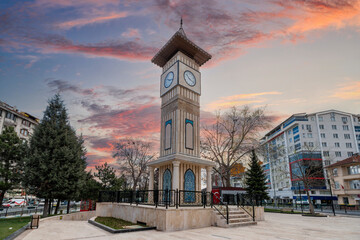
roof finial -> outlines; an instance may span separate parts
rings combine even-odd
[[[183,22],[183,20],[181,16],[180,27],[181,28],[182,28]]]

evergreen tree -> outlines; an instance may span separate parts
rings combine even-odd
[[[269,199],[268,195],[266,191],[267,188],[266,183],[266,176],[261,166],[260,165],[254,150],[252,150],[250,168],[246,173],[246,177],[245,181],[247,194],[252,197],[256,199],[256,205],[260,202],[265,199]]]
[[[60,95],[56,94],[49,102],[41,122],[36,128],[30,142],[29,156],[25,166],[25,176],[24,183],[29,193],[41,198],[45,198],[44,217],[48,212],[48,204],[49,200],[57,198],[67,200],[73,199],[80,193],[80,188],[84,185],[86,173],[85,170],[86,166],[85,155],[86,152],[83,146],[83,138],[77,137],[75,132],[70,125],[66,109]]]
[[[9,190],[14,188],[19,187],[23,173],[24,160],[26,152],[26,146],[17,135],[13,127],[6,127],[3,132],[0,136],[0,194],[0,204],[2,203],[5,193]]]
[[[114,168],[110,166],[105,162],[104,164],[99,166],[95,166],[97,173],[94,173],[94,176],[98,178],[100,181],[102,188],[102,190],[109,190],[118,191],[124,189],[125,185],[125,179],[122,175],[122,177],[118,177],[116,176],[116,172]]]

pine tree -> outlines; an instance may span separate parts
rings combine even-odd
[[[250,168],[246,173],[246,177],[245,181],[247,194],[255,199],[256,199],[256,203],[262,202],[262,200],[269,199],[268,195],[266,191],[267,188],[266,183],[266,176],[261,166],[260,165],[254,150],[252,150]]]
[[[17,135],[13,127],[6,127],[3,132],[0,136],[0,194],[0,203],[2,203],[5,194],[8,190],[13,189],[19,186],[21,181],[23,169],[24,164],[23,164],[26,152],[26,146]]]
[[[24,183],[29,193],[33,194],[40,198],[45,198],[44,214],[46,217],[48,210],[48,201],[55,198],[59,199],[68,200],[76,198],[85,181],[86,174],[85,170],[86,166],[85,150],[83,146],[83,139],[76,136],[75,130],[70,125],[66,109],[60,95],[56,94],[50,101],[44,113],[44,116],[40,124],[36,127],[33,135],[30,141],[29,157],[25,166],[25,178]]]

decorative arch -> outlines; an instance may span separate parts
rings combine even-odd
[[[190,169],[189,169],[185,172],[184,177],[184,188],[185,194],[184,199],[185,203],[190,203],[195,202],[195,194],[196,184],[195,186],[196,181],[194,180],[196,180],[194,172]]]
[[[163,190],[171,190],[172,184],[172,175],[170,170],[168,169],[166,169],[163,174]]]

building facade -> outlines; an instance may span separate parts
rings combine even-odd
[[[33,132],[35,127],[39,122],[39,119],[27,113],[23,112],[19,112],[17,108],[12,106],[11,106],[6,103],[0,101],[0,134],[4,131],[5,127],[10,126],[14,127],[15,130],[19,137],[20,138],[25,141],[25,140],[29,140],[30,136]]]
[[[285,202],[299,199],[300,194],[305,195],[303,183],[299,177],[300,173],[305,172],[308,174],[310,170],[317,173],[310,177],[314,180],[311,187],[311,198],[319,203],[330,199],[330,195],[326,181],[325,167],[342,160],[347,157],[359,152],[360,142],[360,115],[353,114],[335,110],[329,110],[310,114],[304,113],[294,114],[269,132],[262,139],[262,145],[265,151],[263,162],[263,167],[268,179],[269,193],[270,197],[274,199],[279,199]]]
[[[352,205],[360,205],[360,156],[357,154],[336,163],[330,165],[326,167],[328,175],[331,179],[332,189],[333,194],[337,196],[339,204]]]

